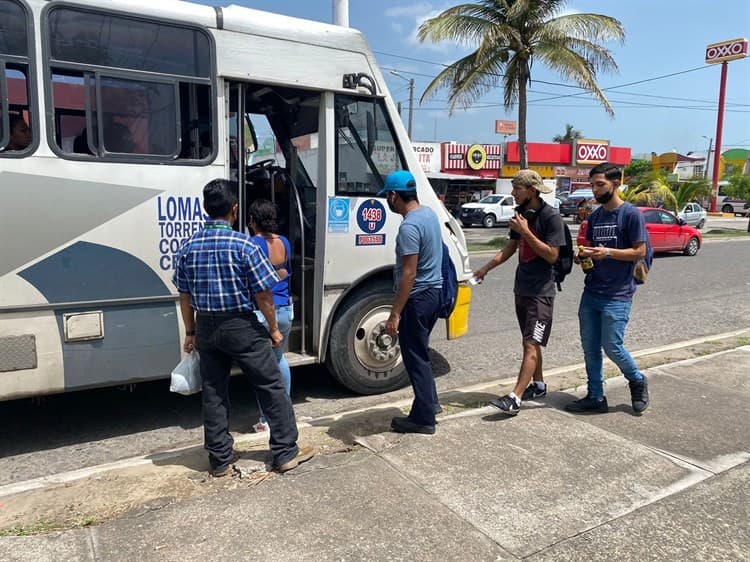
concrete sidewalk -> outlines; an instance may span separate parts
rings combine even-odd
[[[649,369],[651,406],[641,418],[633,415],[624,378],[609,380],[606,389],[611,411],[607,414],[575,416],[562,411],[563,404],[586,391],[555,392],[539,402],[526,402],[517,418],[507,418],[488,406],[441,419],[435,436],[376,433],[357,438],[362,447],[346,452],[319,456],[294,471],[249,487],[237,487],[186,501],[166,502],[158,509],[136,511],[93,527],[43,535],[0,538],[0,559],[11,560],[333,560],[750,560],[750,415],[750,346]]]

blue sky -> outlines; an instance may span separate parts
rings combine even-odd
[[[604,88],[645,81],[605,92],[616,112],[613,118],[588,94],[559,98],[582,90],[551,84],[532,83],[527,124],[528,141],[548,142],[556,134],[563,134],[566,123],[571,123],[588,138],[609,139],[613,145],[632,147],[634,153],[706,151],[709,141],[706,137],[715,137],[721,65],[704,65],[705,46],[718,41],[750,36],[750,3],[746,0],[570,0],[565,11],[605,13],[622,21],[626,31],[625,44],[608,44],[619,67],[619,74],[600,75],[599,84]],[[413,140],[494,143],[504,140],[493,132],[495,119],[516,120],[516,109],[506,112],[502,105],[502,89],[494,89],[470,110],[457,109],[452,116],[448,115],[445,91],[438,92],[431,102],[419,104],[419,97],[443,64],[452,62],[471,49],[449,44],[420,44],[415,37],[419,22],[460,1],[349,0],[350,26],[362,30],[382,67],[394,100],[402,102],[404,122],[409,98],[407,80],[388,74],[391,69],[415,81]],[[750,57],[728,63],[727,110],[724,119],[723,147],[750,148]],[[330,23],[332,19],[332,0],[201,0],[208,5],[238,4],[251,8]],[[533,79],[559,83],[566,82],[558,75],[538,65],[533,70]],[[679,75],[652,80],[675,72]]]

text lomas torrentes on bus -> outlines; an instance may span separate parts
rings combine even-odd
[[[204,214],[200,197],[158,196],[157,201],[157,213],[160,236],[158,247],[160,256],[159,265],[162,270],[170,270],[175,268],[175,257],[185,240],[201,229],[205,221],[208,217]]]

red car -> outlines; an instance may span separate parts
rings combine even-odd
[[[650,240],[655,252],[681,251],[688,256],[695,256],[702,244],[702,237],[700,231],[693,227],[688,225],[669,211],[659,208],[637,207],[643,213]],[[578,245],[586,246],[588,243],[586,239],[587,221],[584,221],[581,225],[576,241]]]

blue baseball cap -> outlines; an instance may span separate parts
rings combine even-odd
[[[399,170],[391,173],[386,177],[384,186],[377,194],[377,196],[382,196],[391,191],[398,192],[412,192],[416,193],[417,189],[416,180],[411,172],[404,170]]]

